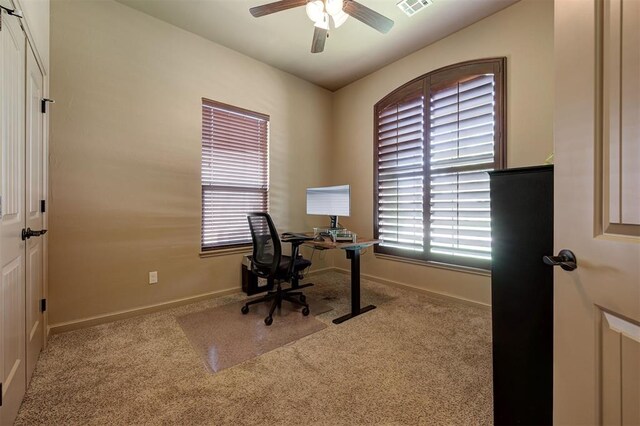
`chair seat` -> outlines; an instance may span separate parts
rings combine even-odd
[[[286,274],[290,265],[291,261],[291,257],[283,255],[280,262],[278,271],[278,275],[282,274]],[[311,266],[311,262],[308,260],[300,257],[296,259],[294,267],[294,271],[300,271],[305,269]]]

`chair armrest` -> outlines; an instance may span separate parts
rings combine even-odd
[[[313,240],[313,237],[300,235],[288,235],[282,237],[281,241],[292,245],[291,252],[291,260],[287,274],[289,277],[293,276],[293,273],[295,265],[295,260],[297,259],[299,252],[299,246],[308,241]]]
[[[308,236],[285,236],[281,238],[282,242],[294,244],[301,244],[305,242],[310,241],[314,239],[314,237]]]
[[[313,240],[313,237],[309,235],[289,233],[285,232],[280,238],[280,242],[281,241],[285,243],[297,244],[301,244],[305,242],[305,241],[309,241]]]

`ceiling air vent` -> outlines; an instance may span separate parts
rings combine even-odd
[[[418,12],[422,10],[433,3],[433,0],[402,0],[397,3],[397,6],[408,16],[412,16]]]

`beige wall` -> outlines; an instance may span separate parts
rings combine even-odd
[[[352,184],[352,216],[340,221],[358,234],[373,235],[373,105],[387,94],[411,79],[441,67],[463,61],[487,57],[507,56],[508,66],[508,167],[542,164],[553,149],[553,0],[524,0],[390,65],[334,93],[334,134],[332,140],[335,152],[332,177],[334,183]],[[362,269],[363,273],[425,289],[487,304],[490,304],[490,277],[403,263],[377,258],[370,252],[363,258]],[[335,263],[338,267],[348,268],[346,261],[340,256]]]
[[[95,1],[52,0],[51,95],[57,102],[51,113],[50,322],[54,325],[240,286],[239,255],[199,258],[200,218],[200,97],[206,97],[271,115],[270,161],[272,214],[280,229],[301,230],[323,223],[323,218],[304,215],[304,188],[317,185],[347,183],[352,185],[352,216],[340,221],[360,235],[373,235],[373,105],[386,94],[410,79],[448,64],[484,57],[503,56],[508,57],[508,162],[510,167],[540,164],[552,150],[553,78],[553,0],[525,0],[380,70],[332,94],[293,76],[109,0]],[[482,303],[490,303],[489,277],[375,258],[370,250],[363,258],[363,274]],[[328,266],[349,267],[341,252],[314,257],[314,269]],[[159,284],[147,285],[148,271],[159,271]]]
[[[304,213],[305,187],[326,184],[326,160],[332,93],[235,52],[112,1],[78,1],[54,0],[51,5],[52,47],[51,95],[57,102],[51,112],[50,321],[52,325],[240,286],[240,255],[209,258],[199,258],[200,226],[200,153],[201,97],[205,97],[271,115],[270,148],[271,212],[280,229],[301,230],[313,225]],[[149,271],[159,271],[159,284],[147,285]],[[326,263],[315,257],[314,269]]]

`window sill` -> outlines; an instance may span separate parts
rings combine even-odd
[[[212,249],[208,250],[200,251],[199,256],[202,258],[216,257],[232,255],[239,254],[252,254],[252,245],[247,245],[245,246],[234,247],[226,248]]]
[[[380,259],[400,262],[417,265],[431,267],[464,273],[490,277],[492,272],[489,270],[471,267],[447,264],[438,262],[420,260],[385,254],[375,253],[375,257]]]

